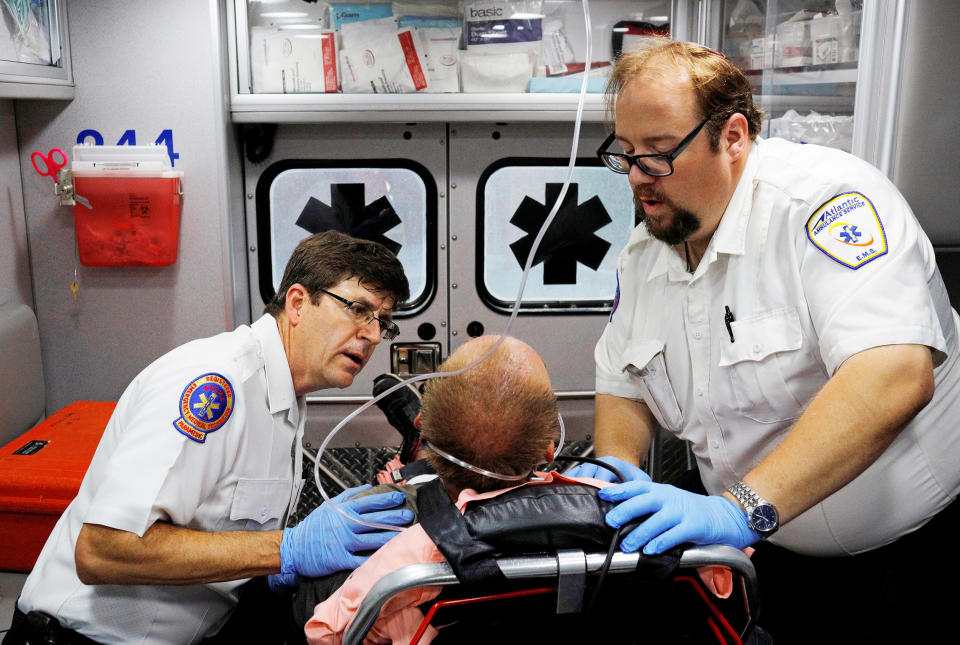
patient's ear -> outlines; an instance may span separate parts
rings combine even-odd
[[[418,412],[418,413],[413,422],[416,429],[419,430],[421,429],[422,421],[422,413]]]
[[[555,455],[555,445],[552,439],[549,443],[547,448],[545,452],[545,462],[549,463],[554,461]]]

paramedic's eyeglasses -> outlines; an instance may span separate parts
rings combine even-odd
[[[615,140],[616,133],[611,133],[597,151],[597,155],[608,168],[617,173],[628,174],[632,165],[636,165],[643,173],[655,177],[665,177],[674,173],[673,162],[676,158],[693,140],[710,119],[709,115],[671,151],[667,153],[636,155],[628,155],[606,151],[607,147]]]
[[[346,305],[345,310],[352,319],[361,326],[367,325],[374,320],[378,322],[382,338],[389,340],[396,338],[400,331],[398,326],[391,321],[378,318],[370,308],[361,302],[348,300],[340,296],[323,289],[317,290],[341,302]]]

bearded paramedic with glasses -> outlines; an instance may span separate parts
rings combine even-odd
[[[396,535],[346,520],[328,504],[321,505],[295,527],[283,529],[295,507],[303,481],[301,447],[306,411],[305,394],[319,389],[349,386],[383,338],[395,338],[399,328],[389,319],[398,303],[408,297],[408,283],[397,257],[380,245],[331,231],[306,238],[294,250],[278,290],[259,320],[230,332],[185,344],[155,361],[136,377],[121,397],[78,494],[55,527],[22,591],[12,629],[3,643],[42,642],[159,643],[282,642],[290,601],[271,595],[263,576],[270,575],[270,587],[295,583],[298,575],[317,576],[359,566],[368,554]],[[405,499],[401,492],[347,500],[342,506],[367,520],[395,525],[410,523],[412,513],[394,508]],[[240,605],[225,629],[221,630],[240,598]]]
[[[882,642],[942,625],[952,613],[935,608],[947,596],[934,592],[945,569],[960,574],[952,543],[956,535],[960,481],[960,381],[956,312],[952,310],[930,244],[902,195],[878,170],[844,151],[759,137],[761,117],[744,76],[721,55],[698,46],[658,39],[618,60],[607,89],[616,130],[597,153],[609,168],[628,177],[641,223],[618,259],[618,299],[596,350],[596,451],[610,460],[640,464],[659,425],[692,445],[704,494],[639,480],[604,489],[600,496],[620,503],[606,518],[613,527],[650,514],[623,542],[623,549],[660,553],[680,543],[754,545],[763,606],[760,620],[778,642]],[[592,476],[594,466],[581,466],[574,474]]]

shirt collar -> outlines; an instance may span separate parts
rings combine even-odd
[[[749,221],[750,208],[752,201],[754,182],[758,168],[759,146],[759,139],[752,142],[743,172],[711,241],[710,247],[707,252],[711,261],[715,259],[717,254],[722,253],[737,255],[745,254],[747,226]]]
[[[714,261],[719,253],[741,255],[745,254],[746,235],[754,182],[758,167],[759,145],[760,139],[753,142],[742,174],[713,236],[701,264],[705,265]],[[684,260],[665,243],[653,239],[646,229],[646,225],[639,225],[634,229],[627,247],[651,240],[659,245],[659,251],[647,279],[651,280],[665,273],[671,281],[685,281],[690,279]]]
[[[303,404],[296,396],[289,366],[275,318],[269,314],[265,314],[250,326],[260,345],[264,362],[269,410],[271,414],[287,410],[286,420],[294,426],[299,425]]]

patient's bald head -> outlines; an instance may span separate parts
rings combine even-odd
[[[548,456],[558,426],[556,401],[543,360],[528,344],[507,336],[496,351],[479,364],[460,375],[433,379],[426,384],[422,402],[421,431],[427,442],[469,463],[490,471],[507,475],[524,475]],[[502,487],[509,483],[481,475],[454,465],[426,449],[425,455],[451,491],[472,488],[481,492]],[[489,350],[497,342],[498,336],[484,336],[469,341],[456,350],[441,366],[441,371],[451,372],[463,368]]]

